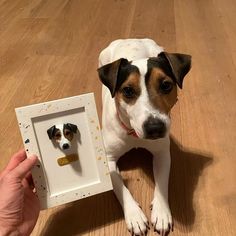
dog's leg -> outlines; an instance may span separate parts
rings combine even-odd
[[[115,161],[109,161],[109,167],[113,185],[114,191],[123,209],[126,223],[129,231],[130,231],[133,236],[133,234],[138,235],[146,235],[148,227],[148,221],[138,204],[133,198],[131,194],[124,184],[121,175],[119,174],[119,170]]]
[[[151,221],[154,227],[154,230],[158,232],[158,233],[162,235],[166,235],[169,233],[173,226],[171,213],[169,208],[168,199],[168,185],[171,159],[170,158],[170,152],[168,147],[167,149],[161,152],[155,153],[153,153],[153,168],[155,183],[154,197],[152,202],[152,206]]]

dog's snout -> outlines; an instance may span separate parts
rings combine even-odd
[[[164,137],[164,136],[166,132],[166,126],[164,122],[159,119],[153,118],[149,118],[144,124],[143,126],[145,134],[145,137],[148,139],[155,139]]]
[[[62,145],[62,147],[64,150],[69,148],[69,144],[66,143]]]

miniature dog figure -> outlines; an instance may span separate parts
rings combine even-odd
[[[169,138],[170,118],[169,114],[171,109],[177,101],[177,87],[182,88],[183,80],[185,76],[189,71],[191,66],[191,56],[183,54],[171,53],[164,52],[163,48],[159,46],[151,39],[127,39],[114,41],[100,53],[98,74],[103,84],[103,115],[102,119],[103,125],[103,135],[106,153],[108,159],[114,191],[123,209],[126,223],[129,231],[133,234],[138,235],[145,235],[149,227],[147,218],[124,184],[119,172],[117,165],[118,159],[125,153],[131,149],[137,147],[143,147],[150,151],[153,155],[153,169],[155,184],[154,197],[152,203],[151,222],[155,230],[162,235],[167,235],[173,227],[173,223],[168,201],[168,185],[170,166],[170,142]]]
[[[71,148],[73,138],[76,133],[78,129],[76,125],[68,123],[66,124],[61,124],[55,125],[48,129],[47,132],[49,139],[59,144],[60,149],[65,150]]]

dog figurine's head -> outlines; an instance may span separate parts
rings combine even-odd
[[[76,125],[69,123],[65,124],[61,124],[55,125],[48,129],[47,132],[49,139],[53,141],[58,144],[59,144],[60,149],[65,150],[71,148],[72,144],[72,139],[73,141],[74,134],[76,134],[77,130],[78,129]]]
[[[177,101],[177,86],[182,89],[183,81],[184,77],[189,71],[191,67],[191,56],[189,55],[174,53],[161,52],[157,57],[143,59],[132,61],[122,58],[111,63],[103,66],[98,69],[99,76],[103,84],[108,87],[115,102],[119,113],[129,124],[129,125],[135,132],[139,138],[152,139],[163,138],[168,132],[170,125],[170,119],[169,114],[171,109]]]

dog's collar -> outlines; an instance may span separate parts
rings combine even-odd
[[[127,127],[121,119],[117,110],[117,117],[120,124],[127,133],[127,135],[130,135],[134,137],[139,138],[134,129],[131,129]]]

